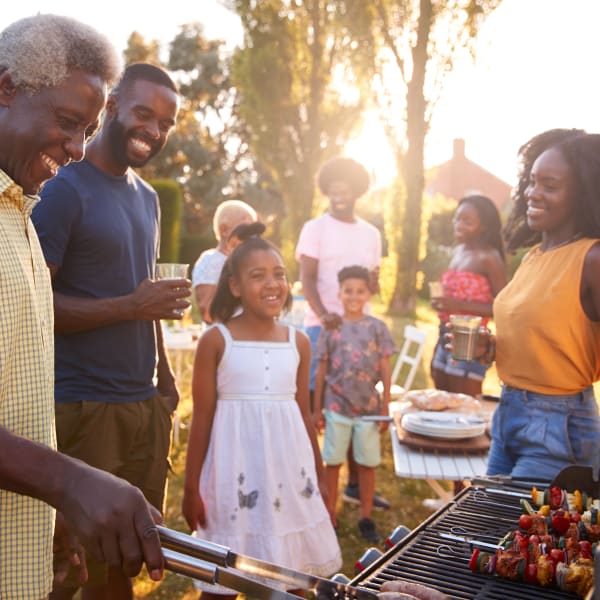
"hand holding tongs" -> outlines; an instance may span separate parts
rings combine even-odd
[[[309,574],[254,558],[232,552],[229,548],[157,525],[162,546],[166,569],[210,583],[218,583],[251,597],[267,600],[298,600],[297,596],[278,590],[234,572],[230,568],[285,584],[295,589],[303,589],[312,591],[319,597],[324,597],[334,600],[377,600],[377,595],[373,592]]]

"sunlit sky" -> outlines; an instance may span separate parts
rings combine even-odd
[[[436,109],[426,148],[426,165],[431,166],[446,161],[451,157],[453,137],[465,138],[467,156],[510,183],[514,183],[515,158],[519,145],[538,132],[554,127],[580,127],[600,133],[600,86],[597,81],[597,67],[600,57],[600,37],[596,31],[600,22],[600,3],[596,0],[505,0],[484,25],[478,41],[476,62],[460,64],[448,78],[442,98]],[[218,4],[217,0],[180,0],[176,2],[127,0],[117,3],[112,0],[96,3],[67,0],[55,0],[51,3],[32,0],[19,0],[3,4],[1,26],[39,11],[69,15],[91,24],[107,34],[119,49],[123,49],[130,33],[135,29],[148,39],[157,39],[165,44],[171,40],[181,24],[193,21],[203,22],[207,37],[226,39],[231,47],[241,42],[242,32],[238,19]],[[348,147],[348,153],[377,170],[380,184],[389,178],[393,164],[376,119],[371,118],[359,140]]]

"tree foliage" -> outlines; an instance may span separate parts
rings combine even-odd
[[[422,200],[424,185],[424,146],[434,108],[443,90],[444,81],[458,57],[467,52],[474,53],[474,43],[478,32],[486,17],[501,4],[501,0],[372,0],[373,16],[371,23],[378,50],[375,54],[379,82],[373,87],[399,167],[399,174],[404,181],[406,192],[405,207],[396,206],[404,214],[399,241],[396,288],[390,303],[390,309],[404,314],[412,313],[415,307],[422,215]]]
[[[242,140],[243,126],[237,116],[236,94],[229,77],[230,56],[223,41],[206,39],[201,23],[189,23],[182,26],[164,53],[156,40],[147,40],[137,32],[131,34],[124,55],[126,64],[143,61],[159,65],[169,70],[179,87],[181,94],[181,107],[175,128],[162,152],[140,171],[142,176],[149,179],[170,179],[178,182],[184,192],[184,212],[182,232],[182,258],[191,262],[207,244],[212,244],[212,216],[217,205],[225,199],[251,197],[253,205],[262,213],[271,214],[279,209],[280,199],[270,180],[255,164]]]
[[[364,52],[359,52],[360,40],[350,34],[349,23],[368,24],[366,3],[325,0],[286,1],[282,0],[232,0],[229,4],[240,16],[244,31],[244,46],[235,53],[232,68],[232,79],[240,94],[239,113],[245,124],[248,144],[255,157],[269,172],[281,192],[285,208],[285,220],[282,226],[282,242],[284,254],[289,257],[303,223],[312,216],[315,174],[323,161],[340,151],[352,130],[358,125],[366,97],[361,85],[373,60],[366,60],[371,43],[364,43]]]

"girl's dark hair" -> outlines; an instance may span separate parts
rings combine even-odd
[[[368,190],[370,182],[369,174],[364,166],[351,158],[338,156],[331,159],[324,164],[319,171],[317,177],[317,183],[321,193],[327,196],[330,185],[335,181],[341,181],[345,183],[350,187],[353,197],[357,198],[361,196]]]
[[[234,230],[236,235],[241,241],[225,262],[218,282],[216,291],[210,306],[210,317],[215,321],[228,322],[241,305],[241,301],[230,292],[229,281],[231,277],[239,277],[244,262],[251,253],[257,251],[272,251],[281,256],[279,249],[270,242],[261,237],[266,228],[262,222],[238,225]],[[284,305],[284,310],[290,310],[292,302],[292,296],[288,283],[288,293]]]
[[[364,281],[370,287],[370,275],[368,269],[362,266],[357,265],[353,265],[342,268],[339,272],[337,276],[339,285],[348,279],[359,279]]]
[[[473,195],[462,198],[458,203],[458,207],[464,204],[471,206],[477,211],[483,229],[481,239],[485,244],[496,249],[505,262],[505,251],[501,233],[502,227],[499,213],[493,201],[487,197],[482,195]]]
[[[507,251],[512,252],[521,247],[530,246],[541,241],[541,233],[532,231],[527,224],[527,201],[526,192],[530,182],[531,171],[534,163],[541,154],[552,147],[559,147],[565,158],[573,169],[579,184],[583,183],[577,171],[584,170],[589,174],[589,167],[583,165],[576,165],[569,160],[569,153],[566,149],[566,144],[588,136],[583,129],[552,129],[537,135],[521,146],[518,152],[518,179],[517,184],[512,193],[513,207],[504,230],[504,236],[507,242]],[[587,201],[577,197],[578,213],[584,213],[586,220],[597,208],[593,206],[598,202],[589,203],[589,196]],[[600,193],[600,188],[595,186],[594,194]],[[591,190],[587,191],[588,196]]]

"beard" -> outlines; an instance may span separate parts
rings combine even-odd
[[[130,157],[127,152],[128,142],[130,135],[127,131],[124,124],[118,119],[118,112],[108,125],[108,140],[113,157],[117,163],[124,167],[130,167],[139,168],[144,166],[160,151],[160,147],[148,140],[144,136],[144,140],[151,145],[152,149],[148,157],[142,160],[136,160]]]

